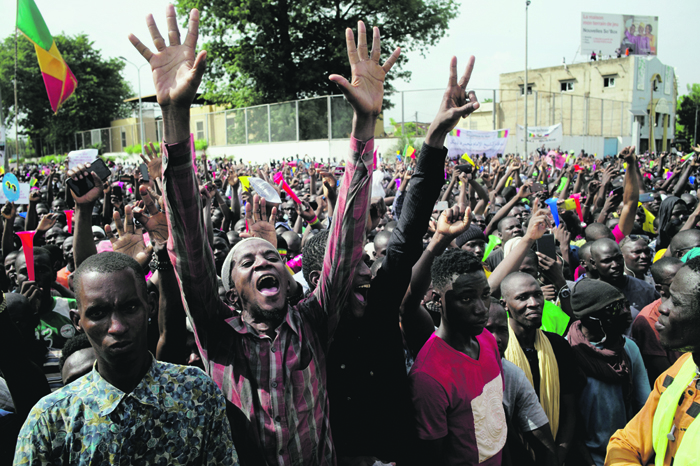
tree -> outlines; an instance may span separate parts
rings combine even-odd
[[[700,119],[696,119],[696,110],[700,105],[700,84],[687,85],[688,95],[679,96],[677,106],[676,139],[683,139],[689,142],[692,141],[694,145],[698,142],[693,140],[695,135],[700,134]]]
[[[368,27],[368,43],[371,47],[372,35],[371,26],[379,26],[382,36],[382,56],[387,57],[398,46],[402,46],[402,55],[387,79],[385,90],[392,91],[391,81],[398,78],[410,79],[410,71],[400,71],[407,62],[406,51],[417,51],[423,54],[446,34],[449,21],[457,16],[458,6],[455,0],[334,0],[268,0],[264,1],[218,0],[177,0],[178,13],[185,16],[192,7],[201,11],[200,33],[212,39],[203,46],[208,52],[208,70],[204,82],[205,98],[215,103],[231,105],[235,107],[286,101],[339,92],[327,77],[333,73],[350,75],[345,46],[345,29],[349,27],[356,31],[358,20],[363,20]]]
[[[108,127],[111,120],[129,116],[131,106],[122,102],[133,94],[129,84],[120,76],[125,64],[117,58],[105,59],[84,33],[73,36],[54,35],[54,39],[57,47],[77,79],[78,83],[75,93],[54,115],[51,109],[33,45],[20,35],[18,39],[18,60],[17,83],[20,133],[27,135],[33,140],[35,147],[46,145],[66,149],[75,147],[74,135],[76,131]],[[5,123],[13,126],[15,112],[13,94],[15,39],[14,34],[5,39],[0,45],[0,75],[9,78],[1,81]]]

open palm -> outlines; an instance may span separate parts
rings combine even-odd
[[[152,246],[144,243],[143,235],[135,232],[133,221],[133,214],[131,206],[125,207],[126,224],[123,224],[119,213],[115,212],[113,217],[117,228],[118,238],[111,229],[110,225],[105,225],[105,231],[112,245],[114,251],[128,255],[138,262],[143,268],[147,267],[151,259],[152,253]]]
[[[350,82],[342,76],[336,74],[330,75],[329,79],[339,85],[343,93],[358,114],[378,116],[381,111],[383,98],[383,88],[385,77],[399,57],[400,49],[396,49],[383,65],[379,65],[380,55],[380,33],[377,27],[373,27],[373,41],[371,55],[369,55],[366,37],[366,29],[363,21],[358,21],[358,39],[356,47],[353,33],[350,28],[346,29],[346,39],[347,51],[352,73]]]
[[[190,12],[187,35],[184,42],[180,44],[180,36],[174,5],[167,5],[166,12],[169,46],[167,46],[156,25],[152,15],[148,15],[147,24],[157,51],[154,53],[133,34],[129,34],[129,39],[134,46],[148,62],[151,66],[158,103],[163,107],[171,105],[188,108],[193,101],[204,71],[205,51],[195,54],[198,35],[199,11],[194,9]]]
[[[137,219],[143,226],[149,234],[150,237],[158,243],[166,243],[169,236],[167,220],[166,216],[163,212],[159,211],[153,199],[146,188],[143,185],[140,189],[140,193],[143,200],[143,206],[134,207],[133,212]]]

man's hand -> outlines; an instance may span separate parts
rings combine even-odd
[[[157,51],[154,53],[133,34],[129,34],[129,40],[151,66],[157,99],[164,112],[165,141],[174,142],[184,141],[189,135],[189,109],[201,81],[205,68],[206,51],[200,51],[195,57],[195,53],[198,37],[199,13],[198,9],[192,9],[189,16],[188,30],[184,43],[181,43],[174,5],[167,5],[166,16],[169,42],[167,46],[157,27],[153,15],[148,15],[147,24]],[[177,120],[173,126],[166,124],[171,120]],[[182,114],[186,114],[186,118],[177,118]],[[171,109],[177,113],[171,114]]]
[[[146,155],[140,154],[141,158],[148,168],[149,177],[151,180],[155,180],[161,178],[162,163],[162,159],[156,151],[154,146],[152,142],[148,146],[144,146],[146,151]]]
[[[453,56],[450,62],[450,73],[446,90],[437,115],[431,124],[426,137],[426,143],[432,147],[442,148],[447,135],[456,125],[461,118],[465,118],[479,108],[479,104],[474,91],[469,91],[468,96],[466,89],[474,66],[475,60],[474,56],[471,56],[468,61],[467,66],[464,73],[458,83],[457,78],[457,58]]]
[[[157,243],[166,243],[168,239],[169,235],[166,215],[162,212],[160,212],[149,192],[145,186],[141,186],[139,190],[143,203],[144,207],[140,206],[134,207],[133,212],[137,219],[143,226],[149,234],[149,237]]]
[[[145,269],[148,265],[151,259],[153,247],[149,244],[148,247],[144,242],[143,234],[135,233],[135,228],[133,222],[133,214],[131,206],[125,206],[126,226],[122,222],[119,212],[114,212],[113,216],[117,229],[118,239],[109,225],[105,225],[105,232],[112,245],[114,251],[126,254],[134,259]]]
[[[517,194],[518,199],[522,199],[527,197],[531,194],[530,192],[533,182],[531,181],[527,181],[519,190]]]
[[[37,204],[41,199],[41,195],[39,190],[37,189],[32,189],[29,195],[29,200],[30,204]]]
[[[92,204],[102,197],[104,188],[102,180],[93,172],[89,170],[91,164],[87,163],[78,165],[76,168],[67,172],[66,176],[76,181],[89,177],[92,177],[94,187],[82,196],[78,196],[71,189],[71,193],[77,205]]]
[[[51,213],[42,216],[40,220],[36,229],[36,233],[44,233],[54,226],[58,220],[59,214],[55,213]]]
[[[295,206],[297,214],[308,223],[310,223],[317,217],[314,211],[311,207],[308,202],[302,200],[302,204],[296,204]]]
[[[620,152],[619,157],[619,158],[623,159],[628,163],[632,163],[636,162],[635,150],[635,146],[627,146]]]
[[[37,286],[35,281],[31,280],[27,280],[22,283],[20,294],[24,295],[28,300],[35,312],[38,312],[41,305],[41,300],[42,290]]]
[[[471,208],[468,207],[465,212],[458,204],[442,212],[437,223],[435,236],[435,240],[441,242],[450,242],[469,228],[471,221]]]
[[[547,209],[543,209],[538,211],[530,218],[529,225],[524,237],[533,241],[540,239],[551,225],[552,225],[553,221],[551,212]]]
[[[266,200],[257,195],[253,195],[253,203],[246,203],[245,215],[246,225],[246,232],[240,234],[242,238],[258,237],[266,240],[277,247],[277,237],[274,225],[277,214],[277,207],[274,207],[268,220],[263,219],[266,212]]]
[[[559,241],[560,246],[562,249],[570,247],[569,246],[572,238],[572,234],[566,229],[565,225],[562,221],[559,226],[554,229],[554,233],[555,239]]]
[[[3,218],[9,221],[13,221],[16,215],[16,207],[13,202],[7,201],[3,207],[1,213]]]
[[[347,52],[351,68],[351,81],[337,74],[330,75],[329,79],[338,85],[355,112],[354,126],[355,137],[362,140],[368,140],[373,137],[375,120],[382,110],[384,83],[385,77],[399,57],[400,48],[396,49],[383,65],[379,65],[380,55],[380,37],[379,28],[373,27],[373,40],[371,57],[368,53],[365,24],[358,20],[358,39],[356,48],[354,35],[351,28],[346,29],[346,40]]]
[[[539,267],[543,275],[548,278],[551,283],[558,287],[560,287],[566,284],[563,274],[563,262],[558,256],[556,260],[539,252],[536,252],[539,262]]]

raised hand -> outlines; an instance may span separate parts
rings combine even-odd
[[[166,243],[168,239],[169,235],[166,215],[158,209],[146,186],[141,186],[139,191],[142,198],[144,207],[138,206],[133,208],[133,212],[138,221],[144,226],[150,237],[157,243]]]
[[[623,159],[628,162],[633,162],[636,160],[635,153],[635,146],[627,146],[620,152],[619,157],[619,158]]]
[[[47,231],[55,225],[58,219],[59,214],[55,213],[49,213],[51,214],[46,214],[42,216],[40,220],[36,229],[36,232],[42,232],[42,233]]]
[[[552,213],[547,209],[541,209],[531,216],[528,227],[524,237],[533,240],[537,240],[541,238],[547,230],[553,224]]]
[[[346,28],[346,46],[352,74],[350,81],[340,75],[334,74],[330,75],[329,79],[338,85],[355,112],[358,125],[362,126],[371,124],[372,132],[374,127],[374,119],[381,113],[382,107],[385,76],[390,70],[400,55],[400,48],[396,49],[383,65],[379,65],[380,55],[380,33],[377,27],[373,27],[373,39],[371,55],[369,55],[366,37],[366,29],[363,21],[358,21],[358,39],[356,47],[354,34],[350,28]],[[370,129],[362,127],[363,130]]]
[[[129,34],[129,40],[151,66],[157,99],[161,107],[166,107],[172,105],[189,109],[200,83],[205,67],[206,50],[195,54],[198,37],[199,13],[198,9],[192,9],[189,17],[188,30],[184,43],[180,42],[180,35],[174,5],[167,5],[166,12],[169,46],[167,46],[156,25],[153,15],[149,14],[146,20],[156,50],[155,54],[133,34]]]
[[[435,235],[437,240],[443,239],[451,242],[451,241],[469,228],[471,221],[471,208],[468,207],[465,212],[458,204],[442,212],[437,222]]]
[[[140,154],[141,158],[148,168],[149,177],[151,180],[155,180],[161,178],[162,164],[162,159],[156,151],[154,146],[152,142],[148,146],[144,146],[146,151],[146,155]]]
[[[135,233],[135,228],[133,222],[133,214],[131,206],[125,206],[126,225],[123,224],[119,212],[114,212],[113,216],[117,229],[117,238],[109,225],[105,225],[105,232],[112,245],[114,251],[126,254],[136,260],[143,268],[147,267],[151,259],[153,247],[149,244],[148,247],[144,242],[143,234]]]
[[[84,204],[90,204],[95,202],[102,197],[104,188],[102,180],[93,172],[89,170],[91,164],[87,163],[78,165],[75,169],[67,171],[66,176],[73,179],[75,181],[89,177],[92,177],[94,187],[82,196],[78,196],[71,189],[71,193],[77,205]]]
[[[479,108],[480,105],[474,91],[469,91],[467,95],[466,88],[471,76],[475,61],[475,57],[471,56],[468,61],[465,71],[458,83],[457,78],[457,58],[453,56],[450,62],[450,73],[447,88],[443,97],[438,113],[432,123],[426,135],[426,143],[433,147],[443,147],[445,138],[449,132],[453,129],[461,118],[465,118]]]
[[[3,218],[7,220],[11,221],[15,218],[16,214],[16,207],[13,202],[7,201],[3,207],[1,212],[0,212]]]
[[[252,203],[246,203],[245,215],[246,225],[246,231],[240,235],[243,238],[258,237],[266,240],[277,247],[277,237],[274,225],[277,214],[277,207],[274,207],[268,220],[265,220],[264,216],[266,212],[266,200],[255,194]]]

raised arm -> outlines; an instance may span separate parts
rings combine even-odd
[[[629,235],[632,231],[634,227],[634,222],[639,201],[639,191],[641,180],[641,175],[634,152],[635,148],[634,145],[623,149],[621,153],[628,167],[624,180],[623,201],[623,207],[620,215],[619,228],[624,236]]]
[[[103,184],[101,180],[95,173],[90,171],[88,163],[84,165],[79,165],[73,170],[67,171],[67,177],[71,178],[76,181],[83,178],[91,177],[95,185],[92,189],[82,196],[78,196],[66,185],[66,189],[71,191],[71,195],[75,201],[74,228],[73,247],[75,267],[77,269],[84,260],[93,255],[97,254],[97,250],[92,235],[92,213],[95,202],[103,195]]]
[[[336,73],[328,78],[338,85],[354,110],[350,152],[345,168],[344,178],[339,191],[319,284],[314,293],[329,317],[328,322],[329,334],[333,332],[338,321],[340,311],[350,296],[352,278],[356,267],[363,255],[363,244],[371,193],[371,177],[373,166],[374,133],[378,116],[382,108],[384,85],[384,78],[398,58],[400,51],[398,47],[384,64],[380,66],[380,36],[378,27],[373,29],[373,40],[371,56],[368,52],[365,25],[359,20],[357,48],[352,30],[346,29],[347,51],[352,73],[351,82]]]
[[[156,49],[154,53],[132,34],[128,38],[151,66],[158,102],[162,110],[164,127],[163,163],[164,195],[169,234],[168,251],[177,275],[186,310],[192,319],[203,360],[208,360],[209,342],[222,336],[221,315],[230,312],[225,304],[219,300],[215,264],[202,221],[199,189],[194,171],[190,146],[190,107],[204,72],[206,51],[195,52],[198,35],[199,13],[195,8],[190,12],[187,35],[181,44],[174,6],[168,5],[166,14],[169,42],[167,46],[156,25],[152,15],[147,16],[147,23]]]

